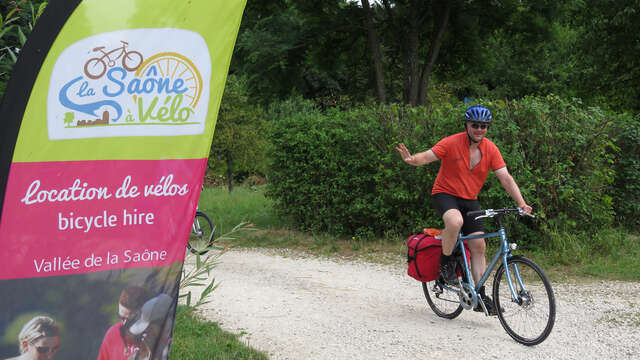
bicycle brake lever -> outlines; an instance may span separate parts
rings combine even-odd
[[[484,211],[485,213],[486,214],[476,217],[475,220],[477,220],[483,218],[488,218],[493,217],[498,214],[497,213],[497,212],[492,209],[488,209]]]
[[[535,215],[525,212],[522,208],[518,208],[518,212],[520,216],[528,216],[533,218],[537,217]]]

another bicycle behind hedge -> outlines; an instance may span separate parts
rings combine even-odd
[[[449,319],[455,318],[465,309],[472,309],[478,305],[482,307],[486,315],[490,315],[478,293],[479,289],[483,286],[492,272],[497,267],[493,282],[493,296],[494,306],[501,324],[506,331],[514,340],[525,345],[537,345],[548,337],[554,325],[556,311],[555,298],[551,284],[541,268],[530,259],[511,254],[518,246],[514,243],[509,243],[502,220],[505,215],[514,213],[531,216],[518,208],[495,209],[468,212],[468,215],[478,218],[495,218],[499,227],[497,232],[479,235],[459,236],[454,249],[458,259],[457,264],[462,271],[458,286],[447,285],[439,278],[433,281],[422,282],[423,291],[430,307],[438,316]],[[500,237],[500,246],[480,280],[474,285],[471,275],[469,261],[464,250],[464,241],[474,239]]]
[[[187,247],[193,254],[204,255],[213,247],[215,239],[215,227],[213,222],[207,214],[197,209],[194,219],[191,232],[188,239]]]

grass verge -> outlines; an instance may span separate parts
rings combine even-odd
[[[272,201],[264,196],[264,187],[253,188],[237,187],[230,193],[224,188],[206,188],[200,199],[201,208],[210,215],[218,227],[216,233],[227,231],[242,221],[250,221],[259,229],[233,241],[232,246],[290,249],[321,256],[354,258],[386,263],[401,260],[406,254],[405,240],[410,234],[398,235],[367,241],[354,237],[339,237],[328,234],[311,234],[294,230],[290,222],[277,216],[274,210]],[[564,232],[553,233],[546,247],[530,250],[521,248],[516,252],[532,259],[541,266],[553,281],[601,279],[640,281],[640,269],[637,265],[640,261],[640,236],[617,229],[606,229],[597,234],[571,234]],[[494,239],[487,242],[487,254],[493,254],[498,242]]]
[[[269,360],[268,356],[264,353],[247,346],[239,339],[240,335],[232,334],[221,329],[216,323],[205,321],[199,318],[193,313],[185,312],[183,316],[176,323],[171,348],[170,358],[174,359],[193,360],[231,359],[254,360]]]

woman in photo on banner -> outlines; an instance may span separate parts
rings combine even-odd
[[[6,360],[48,360],[53,359],[55,354],[59,347],[60,341],[60,330],[55,320],[47,316],[36,316],[24,325],[18,336],[20,352],[21,355]]]

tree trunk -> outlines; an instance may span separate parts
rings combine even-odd
[[[408,19],[407,54],[405,67],[404,96],[404,102],[413,106],[417,105],[418,100],[420,80],[419,75],[419,59],[418,55],[419,45],[419,40],[418,21],[417,17],[418,11],[418,0],[412,0]]]
[[[379,101],[383,103],[387,103],[383,69],[382,58],[379,41],[376,34],[371,8],[368,0],[361,0],[366,17],[366,26],[368,34],[368,40],[372,58],[374,62],[376,81],[376,88]]]
[[[230,152],[226,150],[225,155],[226,163],[227,167],[227,171],[228,191],[232,193],[233,187],[233,170],[232,157]]]
[[[451,5],[449,1],[445,0],[441,2],[444,7],[438,29],[432,41],[428,52],[427,61],[423,70],[420,82],[420,92],[418,100],[418,105],[425,105],[428,89],[428,84],[431,73],[438,56],[439,52],[449,21],[451,9]]]

